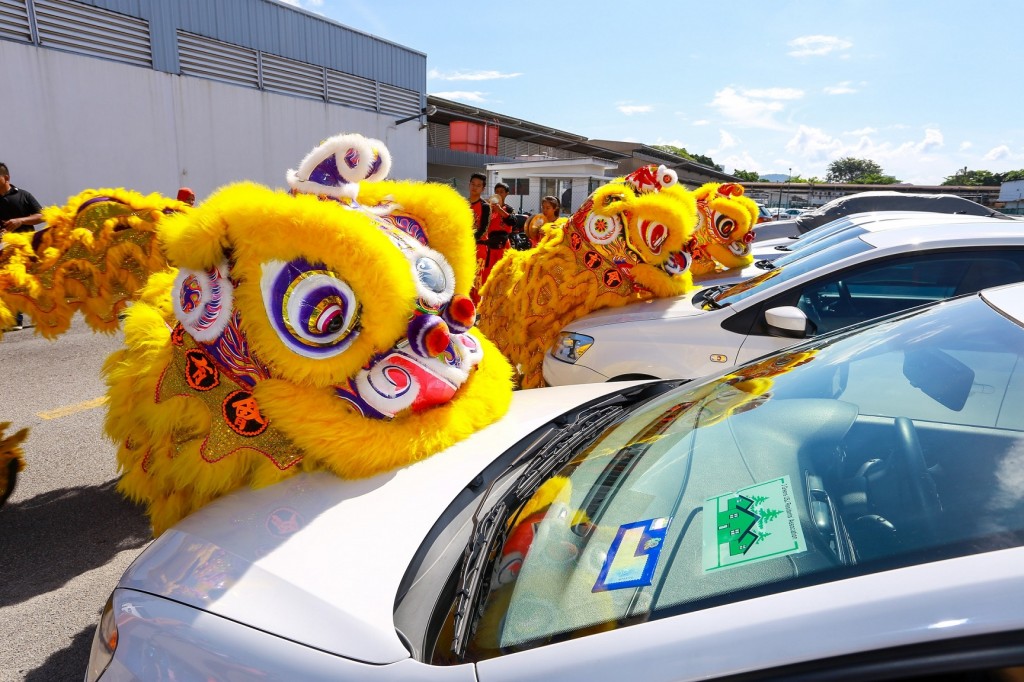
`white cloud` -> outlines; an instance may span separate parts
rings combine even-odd
[[[987,152],[982,158],[986,161],[996,161],[1008,159],[1011,155],[1011,149],[1006,145],[1000,145]]]
[[[626,115],[632,115],[638,113],[650,113],[654,108],[650,105],[624,105],[617,105],[617,110]]]
[[[429,93],[435,96],[446,99],[460,101],[475,103],[479,104],[487,101],[485,97],[486,93],[478,91],[448,91],[444,92],[437,92]]]
[[[852,94],[858,92],[858,90],[852,86],[851,81],[844,81],[831,86],[827,86],[822,90],[827,94],[831,95]]]
[[[816,128],[801,126],[785,146],[787,152],[804,160],[810,165],[820,167],[820,171],[808,170],[810,174],[824,175],[826,165],[839,158],[850,157],[870,159],[880,164],[886,174],[893,175],[906,182],[934,184],[936,179],[922,180],[925,176],[940,172],[947,159],[935,155],[944,145],[943,133],[937,128],[926,128],[921,139],[907,141],[896,144],[889,141],[878,141],[871,136],[878,132],[869,128],[844,134],[859,134],[855,141],[845,141]]]
[[[715,161],[726,168],[732,168],[734,172],[736,169],[751,170],[758,170],[761,166],[746,150],[741,153],[730,155],[720,159],[716,158]]]
[[[850,131],[843,132],[842,135],[849,135],[858,136],[869,135],[878,132],[876,128],[866,127]]]
[[[801,157],[814,164],[824,164],[843,155],[844,143],[819,129],[801,125],[795,135],[786,143],[785,150],[791,154]]]
[[[917,153],[921,154],[936,151],[944,146],[944,138],[940,130],[930,128],[925,130],[925,136],[923,140],[913,145],[913,150]]]
[[[709,125],[711,122],[708,120],[704,119],[700,119],[692,122],[692,125],[697,126],[702,126]]]
[[[787,54],[794,57],[817,56],[824,56],[834,52],[847,50],[852,47],[853,43],[835,36],[811,35],[797,38],[787,43],[793,50]]]
[[[738,91],[730,86],[716,92],[711,104],[727,121],[743,127],[762,128],[780,130],[786,128],[773,117],[783,110],[785,105],[780,100],[798,99],[803,96],[803,91],[783,88]]]
[[[491,80],[515,78],[524,75],[520,72],[512,73],[503,73],[499,71],[493,70],[461,71],[447,72],[442,72],[436,69],[430,69],[427,74],[429,79],[452,81],[474,81]]]
[[[792,88],[769,88],[765,89],[748,89],[741,92],[744,96],[758,99],[787,100],[800,99],[805,95],[803,90]]]
[[[959,151],[966,151],[973,147],[973,143],[969,141],[963,141],[959,146]]]
[[[714,151],[720,151],[734,147],[738,145],[738,139],[726,131],[719,129],[720,139],[718,149]]]

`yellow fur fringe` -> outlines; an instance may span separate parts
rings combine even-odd
[[[118,326],[117,314],[152,272],[166,267],[166,261],[156,242],[155,229],[166,211],[188,211],[187,205],[156,194],[145,196],[129,190],[108,188],[87,190],[71,198],[64,207],[48,207],[42,212],[49,227],[36,233],[15,233],[4,236],[5,247],[0,252],[0,327],[10,327],[18,311],[33,317],[37,332],[48,338],[55,338],[68,329],[75,312],[81,312],[89,325],[96,331],[113,332]]]

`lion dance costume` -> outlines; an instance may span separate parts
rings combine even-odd
[[[543,357],[564,325],[589,312],[652,298],[682,294],[692,288],[690,244],[696,223],[696,205],[692,194],[679,186],[674,171],[647,166],[598,188],[560,229],[549,227],[536,248],[526,251],[509,251],[495,267],[482,291],[479,326],[493,340],[518,370],[520,388],[543,386],[541,368]]]
[[[147,506],[155,535],[211,500],[244,485],[267,485],[307,469],[325,469],[344,477],[367,477],[423,459],[495,421],[507,410],[511,395],[511,368],[493,346],[473,328],[476,312],[468,295],[474,272],[472,217],[465,200],[445,185],[386,180],[391,158],[382,143],[355,135],[338,135],[317,146],[288,177],[291,195],[246,182],[223,188],[194,210],[172,201],[173,214],[149,213],[161,254],[170,266],[155,270],[136,293],[124,324],[125,348],[111,355],[104,368],[110,401],[105,430],[119,445],[120,491]],[[41,276],[27,271],[28,283]]]
[[[543,387],[542,365],[544,356],[566,324],[597,309],[686,293],[700,277],[722,270],[747,267],[753,259],[750,245],[758,211],[756,203],[743,196],[742,185],[709,183],[692,193],[678,185],[676,173],[663,167],[647,166],[597,189],[571,218],[545,227],[544,235],[533,250],[509,252],[494,268],[482,293],[479,326],[515,366],[520,388]]]

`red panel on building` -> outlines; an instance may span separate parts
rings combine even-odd
[[[450,126],[450,149],[458,151],[464,151],[492,155],[498,155],[498,139],[499,131],[497,125],[479,123],[463,121],[451,121]]]

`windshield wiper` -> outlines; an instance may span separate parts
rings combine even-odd
[[[757,268],[765,270],[772,270],[777,267],[772,260],[768,259],[763,259],[756,262],[755,265]]]
[[[560,428],[557,433],[545,442],[509,487],[482,518],[477,516],[488,498],[489,489],[484,494],[474,515],[470,542],[466,546],[455,602],[454,627],[451,651],[461,659],[464,655],[473,623],[482,613],[484,599],[489,592],[491,571],[496,548],[504,544],[509,529],[506,522],[509,516],[531,497],[542,484],[609,425],[621,417],[627,410],[623,405],[605,403],[578,413],[574,421]]]

